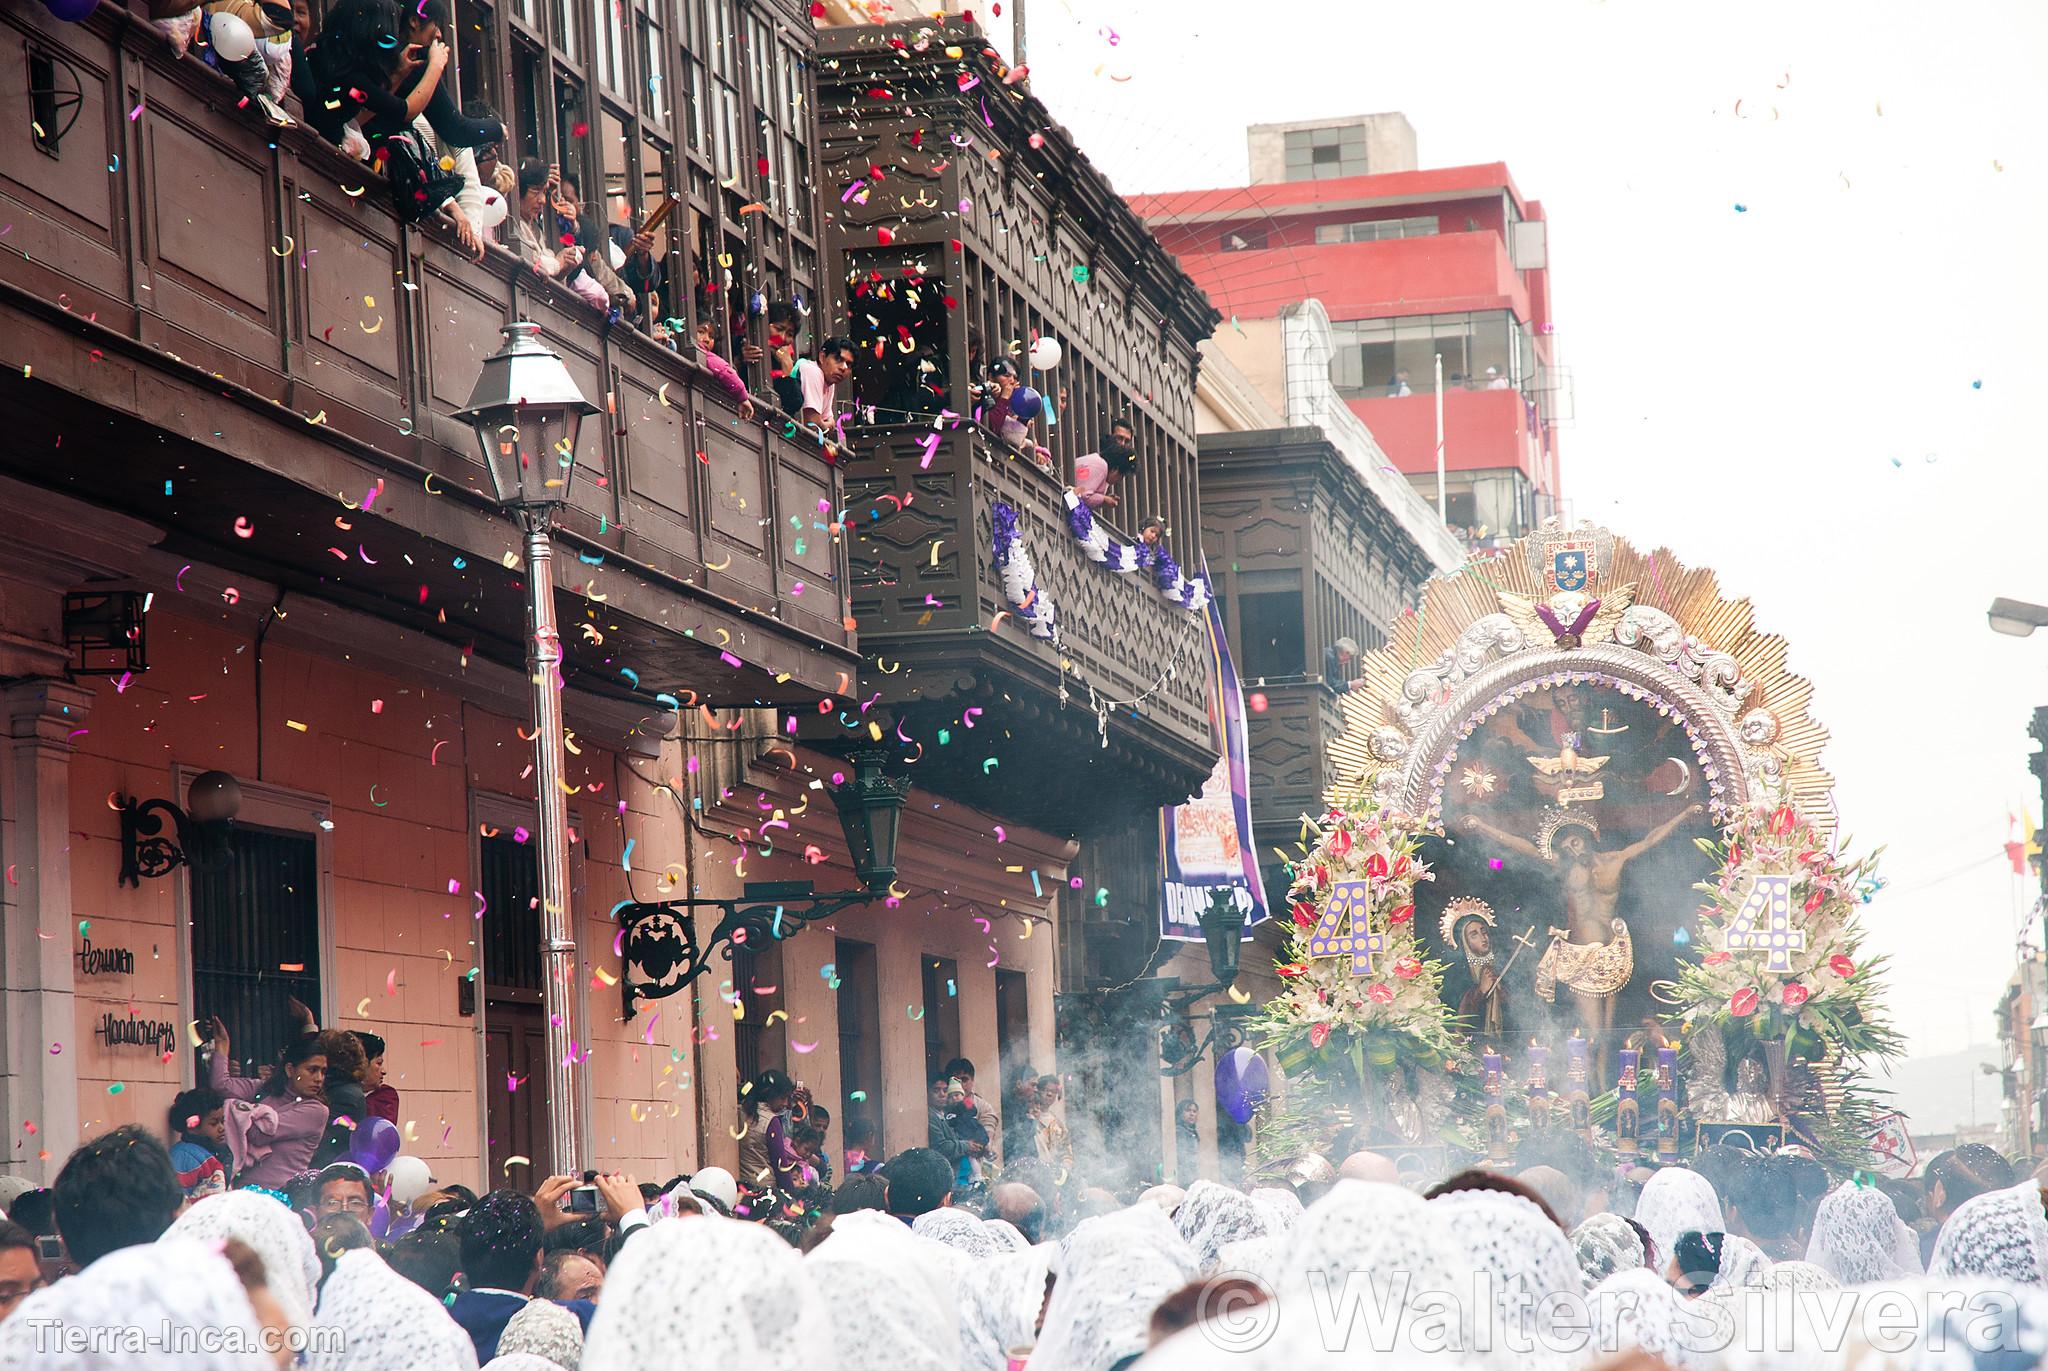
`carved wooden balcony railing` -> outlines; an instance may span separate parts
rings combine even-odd
[[[455,418],[505,321],[535,319],[602,415],[585,424],[557,562],[571,679],[587,687],[734,704],[848,693],[859,660],[846,618],[842,551],[828,529],[840,499],[836,474],[782,422],[743,424],[699,367],[644,334],[606,320],[500,251],[476,264],[438,231],[402,227],[382,181],[305,130],[269,131],[237,109],[232,86],[193,59],[173,60],[154,31],[105,6],[83,24],[61,24],[35,5],[13,5],[0,17],[17,57],[0,65],[0,403],[9,434],[0,469],[156,522],[190,554],[390,616],[444,640],[518,662],[522,629],[514,524],[493,505],[471,432]]]
[[[1121,574],[1089,559],[1070,531],[1061,485],[985,432],[963,424],[940,432],[923,425],[861,429],[845,474],[853,607],[869,666],[863,689],[881,696],[867,715],[845,721],[860,736],[871,721],[906,744],[920,785],[1053,832],[1075,834],[1134,821],[1199,789],[1214,761],[1207,711],[1205,615],[1170,602],[1143,572]],[[1019,541],[1058,625],[1058,644],[1029,631],[992,560],[997,506],[1017,512]]]

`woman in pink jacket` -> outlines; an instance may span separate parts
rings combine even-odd
[[[316,1034],[298,1035],[284,1050],[267,1081],[231,1074],[230,1035],[218,1016],[212,1021],[213,1037],[208,1083],[226,1099],[226,1129],[235,1164],[234,1184],[281,1191],[290,1179],[307,1168],[327,1128],[329,1109],[322,1094],[327,1061]]]

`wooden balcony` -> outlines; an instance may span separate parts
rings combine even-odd
[[[1300,816],[1321,813],[1326,788],[1334,777],[1326,749],[1344,729],[1337,694],[1318,679],[1290,678],[1286,680],[1255,680],[1244,683],[1247,696],[1255,692],[1266,698],[1265,710],[1247,713],[1247,732],[1251,766],[1252,816],[1258,835],[1261,860],[1271,864],[1273,847],[1292,853],[1299,838]]]
[[[253,569],[282,585],[373,612],[509,663],[521,660],[523,621],[515,524],[496,508],[470,431],[454,418],[505,321],[534,319],[602,414],[585,424],[556,560],[569,680],[587,689],[733,705],[849,693],[858,662],[844,600],[843,551],[828,529],[841,496],[835,473],[778,418],[744,425],[698,366],[630,327],[612,324],[498,250],[479,265],[438,232],[401,226],[382,181],[305,130],[269,131],[236,108],[237,92],[195,59],[173,60],[153,30],[108,7],[75,26],[19,4],[0,17],[15,54],[0,80],[0,414],[8,428],[0,469],[156,523],[192,560]],[[81,97],[68,127],[35,129],[37,70]]]
[[[1050,832],[1072,835],[1123,826],[1197,791],[1214,763],[1206,701],[1207,639],[1203,614],[1169,602],[1143,572],[1121,574],[1089,559],[1069,529],[1060,484],[978,428],[963,425],[939,433],[924,425],[861,429],[855,458],[845,470],[853,605],[869,667],[862,689],[880,698],[867,715],[840,724],[840,736],[868,737],[869,722],[908,744],[920,786]],[[997,505],[1017,511],[1019,540],[1059,626],[1058,646],[1021,622],[992,561]]]

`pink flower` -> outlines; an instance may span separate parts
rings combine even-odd
[[[1317,1023],[1311,1026],[1308,1034],[1311,1045],[1320,1050],[1327,1043],[1331,1030],[1329,1023]]]
[[[1383,878],[1387,876],[1389,868],[1385,857],[1378,853],[1374,853],[1366,860],[1365,871],[1368,877],[1377,878]]]
[[[1730,1012],[1737,1017],[1746,1017],[1754,1013],[1758,1007],[1760,998],[1759,993],[1753,988],[1745,987],[1735,992],[1730,998],[1729,1004]]]
[[[1786,1007],[1797,1007],[1805,1003],[1810,998],[1810,992],[1806,986],[1797,982],[1789,982],[1782,987],[1781,1000]]]
[[[1394,961],[1393,970],[1396,975],[1403,979],[1413,979],[1422,972],[1422,964],[1418,959],[1410,957],[1404,957]]]
[[[1332,834],[1330,842],[1330,849],[1336,855],[1342,856],[1350,851],[1353,844],[1351,836],[1347,830],[1339,828]]]
[[[1705,954],[1702,959],[1704,965],[1712,966],[1723,964],[1730,960],[1731,954],[1725,951],[1714,951]]]
[[[1856,968],[1852,960],[1847,955],[1837,954],[1829,958],[1829,968],[1837,975],[1846,979],[1854,974]]]
[[[1378,1004],[1390,1004],[1394,998],[1394,993],[1392,989],[1383,983],[1374,983],[1367,990],[1368,997]]]
[[[1388,916],[1390,924],[1400,924],[1410,921],[1414,916],[1415,911],[1412,903],[1393,910]]]

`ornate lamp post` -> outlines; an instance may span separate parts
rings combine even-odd
[[[583,1168],[580,1096],[570,1074],[576,958],[570,907],[563,722],[557,677],[562,654],[554,610],[551,535],[556,513],[569,499],[577,437],[584,417],[599,411],[581,393],[558,355],[542,344],[538,324],[520,322],[503,327],[504,347],[485,361],[467,407],[456,415],[472,424],[499,503],[516,514],[524,531],[528,587],[527,659],[535,730],[535,766],[547,1055],[547,1086],[551,1167],[559,1174],[576,1174]]]
[[[1214,980],[1212,984],[1180,987],[1166,980],[1160,1010],[1168,1018],[1161,1035],[1161,1075],[1184,1075],[1213,1047],[1217,1058],[1245,1043],[1245,1023],[1259,1012],[1255,1005],[1226,1001],[1210,1007],[1210,1030],[1198,1043],[1186,1018],[1188,1010],[1200,999],[1230,989],[1238,976],[1246,915],[1233,886],[1212,889],[1208,907],[1198,916]]]

